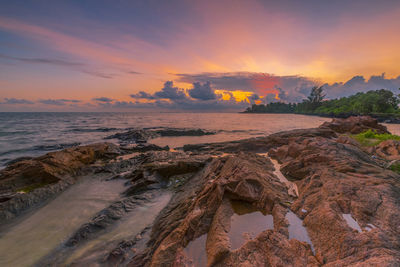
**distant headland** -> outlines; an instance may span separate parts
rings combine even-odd
[[[314,115],[327,117],[346,118],[351,116],[364,115],[368,115],[377,119],[381,122],[394,123],[400,123],[400,110],[398,106],[400,103],[400,96],[395,94],[391,91],[386,89],[374,90],[358,93],[352,96],[329,100],[325,99],[325,95],[322,87],[313,87],[310,94],[306,99],[299,103],[293,103],[273,102],[266,104],[254,104],[246,109],[243,113],[282,113],[295,114]]]

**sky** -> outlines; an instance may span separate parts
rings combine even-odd
[[[226,111],[242,110],[253,103],[265,103],[273,101],[299,102],[308,95],[312,86],[323,85],[328,98],[347,96],[357,92],[385,88],[397,93],[400,86],[400,0],[383,0],[281,1],[241,0],[164,1],[98,0],[12,0],[0,0],[0,111]]]

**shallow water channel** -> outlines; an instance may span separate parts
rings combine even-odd
[[[171,197],[171,193],[167,192],[163,192],[147,203],[142,206],[138,207],[130,212],[116,223],[110,230],[101,234],[97,237],[85,243],[74,251],[70,257],[66,260],[65,264],[69,265],[77,259],[86,257],[90,258],[94,258],[107,251],[105,248],[109,248],[116,245],[115,243],[124,240],[129,240],[139,233],[147,226],[152,223],[158,214],[168,203]]]
[[[231,228],[228,234],[230,239],[231,245],[231,249],[237,249],[241,247],[246,241],[256,238],[258,234],[266,230],[270,229],[274,229],[273,216],[269,214],[264,214],[251,205],[244,202],[232,201],[231,204],[234,211],[235,212],[231,218]]]
[[[79,182],[73,185],[56,198],[40,208],[36,211],[26,215],[15,223],[1,230],[0,237],[0,266],[30,266],[63,242],[83,224],[90,220],[97,212],[103,209],[119,198],[120,193],[124,190],[124,186],[125,180],[119,179],[107,181],[89,177],[82,177]]]

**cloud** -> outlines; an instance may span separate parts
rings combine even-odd
[[[397,94],[400,87],[400,76],[392,79],[386,78],[384,74],[380,75],[372,75],[368,80],[363,76],[355,76],[345,82],[339,82],[331,84],[326,83],[324,84],[320,81],[312,78],[295,75],[287,76],[279,76],[270,74],[246,72],[231,72],[226,73],[210,73],[188,74],[176,74],[179,82],[193,83],[210,81],[214,87],[223,90],[233,91],[238,90],[252,92],[256,95],[263,98],[263,102],[279,101],[290,102],[300,102],[308,96],[312,87],[316,85],[322,85],[329,99],[353,95],[358,92],[363,92],[371,90],[375,90],[384,88],[392,91]],[[249,99],[250,101],[257,99]]]
[[[142,74],[144,73],[133,71],[128,71],[125,73],[137,75]]]
[[[164,83],[164,87],[159,91],[154,94],[155,97],[158,98],[174,100],[181,100],[186,98],[186,95],[183,89],[178,88],[173,86],[173,82],[172,81],[168,81]]]
[[[8,98],[4,98],[4,101],[2,102],[0,102],[0,104],[12,105],[21,104],[34,104],[34,102],[24,99]]]
[[[153,100],[151,99],[156,99],[154,95],[148,93],[143,91],[138,92],[140,93],[134,94],[132,94],[129,96],[135,99],[148,99]]]
[[[111,79],[116,75],[110,74],[105,73],[97,71],[90,70],[92,71],[87,70],[83,70],[82,72],[90,75],[102,78]]]
[[[223,90],[228,90],[233,91],[240,90],[249,92],[253,92],[258,95],[261,96],[271,95],[272,99],[278,97],[283,101],[297,102],[302,100],[309,92],[310,88],[317,84],[319,82],[311,78],[293,75],[294,76],[279,76],[271,74],[262,73],[244,72],[211,73],[206,72],[207,73],[191,74],[176,74],[179,82],[193,83],[198,82],[206,83],[209,81],[216,88]]]
[[[80,100],[70,99],[42,99],[38,101],[39,103],[47,105],[53,105],[62,106],[68,104],[74,104],[82,102]]]
[[[99,97],[97,98],[93,98],[92,100],[103,103],[110,103],[114,101],[115,100],[107,97]]]
[[[116,75],[107,73],[101,71],[95,70],[91,66],[78,62],[54,58],[33,58],[17,57],[0,54],[0,59],[9,60],[16,62],[28,63],[33,64],[41,64],[65,67],[87,74],[98,77],[103,78],[111,79]]]
[[[326,93],[328,98],[335,98],[352,95],[358,92],[365,92],[370,90],[385,89],[390,90],[396,94],[400,93],[399,92],[400,84],[400,76],[392,79],[386,78],[384,73],[380,75],[372,75],[368,80],[362,76],[355,76],[344,83],[342,82],[330,84],[324,84],[323,87]]]
[[[153,94],[142,91],[138,93],[129,95],[138,101],[135,102],[115,102],[113,106],[115,107],[144,108],[156,108],[178,110],[199,110],[203,111],[208,110],[239,110],[248,106],[248,102],[244,101],[236,101],[231,92],[227,92],[233,96],[228,100],[224,100],[221,94],[216,94],[214,89],[212,87],[210,82],[201,83],[199,82],[194,82],[192,88],[186,90],[181,88],[175,87],[172,81],[167,81],[161,89]],[[142,99],[147,100],[146,102],[140,101]]]
[[[83,63],[70,61],[60,59],[44,58],[31,58],[17,57],[0,54],[0,58],[22,62],[38,64],[46,64],[62,66],[69,66],[67,67],[74,66],[84,66],[84,64]]]
[[[147,92],[141,91],[136,94],[132,94],[129,96],[135,99],[146,99],[150,100],[159,99],[167,99],[173,101],[178,101],[187,99],[187,94],[186,96],[185,90],[177,87],[174,87],[173,82],[174,81],[166,81],[161,89],[153,94],[145,93]]]
[[[214,91],[211,87],[211,84],[208,80],[206,83],[202,84],[199,82],[197,82],[193,83],[193,89],[189,89],[188,92],[190,96],[191,97],[195,99],[204,100],[210,100],[217,99],[217,96]]]

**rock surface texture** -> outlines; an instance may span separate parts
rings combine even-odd
[[[115,157],[128,152],[109,143],[68,149],[41,157],[14,163],[1,172],[0,185],[11,193],[18,191],[35,181],[59,185],[61,181],[66,181],[84,167],[93,172],[108,172],[116,179],[126,179],[126,189],[119,200],[97,214],[89,221],[78,229],[58,250],[43,261],[49,265],[53,263],[62,264],[69,254],[118,224],[125,222],[139,211],[141,205],[145,205],[161,194],[168,191],[171,198],[158,214],[152,223],[111,245],[100,247],[96,253],[75,258],[72,265],[127,266],[400,266],[400,175],[386,167],[400,159],[399,141],[385,141],[371,148],[363,147],[350,136],[371,129],[380,133],[388,133],[387,129],[369,117],[351,117],[347,119],[336,119],[317,128],[288,131],[240,141],[185,146],[182,151],[146,151],[123,158]],[[131,132],[125,136],[132,137],[149,138],[145,132]],[[289,184],[297,186],[298,194],[289,194]],[[3,198],[1,209],[15,197]],[[105,163],[99,167],[92,164],[101,159]],[[256,221],[265,222],[265,226],[253,225]],[[282,181],[281,173],[286,178],[286,182]],[[234,246],[238,239],[243,243]],[[157,136],[162,134],[152,130]]]

